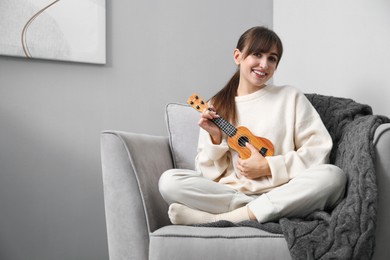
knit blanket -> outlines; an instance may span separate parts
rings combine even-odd
[[[333,140],[334,145],[330,157],[330,163],[338,166],[347,174],[348,178],[345,197],[331,212],[323,211],[317,211],[304,218],[295,219],[283,218],[277,223],[266,223],[262,224],[254,221],[246,221],[236,224],[226,221],[205,224],[209,226],[227,227],[236,226],[248,226],[262,229],[269,232],[283,234],[286,240],[293,259],[368,259],[372,257],[375,244],[375,236],[377,205],[377,189],[375,171],[375,155],[373,143],[374,132],[380,124],[390,122],[388,118],[381,116],[373,116],[371,107],[357,103],[350,99],[341,98],[311,94],[306,95],[320,115]]]

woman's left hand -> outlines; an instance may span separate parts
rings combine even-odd
[[[251,151],[251,156],[247,159],[243,160],[245,159],[238,158],[237,164],[237,168],[240,172],[240,174],[248,178],[249,179],[256,179],[261,177],[270,176],[271,174],[268,162],[257,150],[254,146],[248,143],[246,143],[246,147]]]

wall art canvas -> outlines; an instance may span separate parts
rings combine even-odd
[[[0,55],[26,57],[24,58],[58,60],[102,64],[106,64],[106,5],[105,0],[0,0]]]

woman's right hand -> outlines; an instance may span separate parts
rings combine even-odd
[[[218,118],[219,116],[217,115],[213,106],[210,106],[211,110],[207,109],[204,110],[201,114],[200,119],[198,123],[199,126],[209,133],[213,144],[220,144],[222,140],[222,133],[219,127],[214,124],[211,120],[214,118]]]

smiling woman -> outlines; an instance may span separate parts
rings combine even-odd
[[[105,0],[88,0],[84,1],[70,0],[65,1],[55,0],[22,0],[18,1],[6,0],[1,0],[0,5],[0,31],[2,36],[0,40],[0,54],[5,55],[25,57],[29,58],[48,59],[105,64],[105,53]]]

